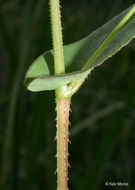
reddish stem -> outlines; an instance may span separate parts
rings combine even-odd
[[[57,108],[57,132],[56,136],[57,142],[57,190],[68,190],[68,137],[69,131],[68,133],[69,119],[70,101],[70,99],[68,98],[56,98]]]

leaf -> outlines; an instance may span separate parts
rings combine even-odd
[[[127,9],[95,31],[83,39],[77,42],[64,46],[64,58],[66,70],[66,74],[54,75],[53,68],[53,50],[48,51],[46,52],[35,60],[26,73],[25,82],[27,89],[31,91],[35,91],[52,90],[68,84],[75,89],[78,84],[77,90],[78,89],[87,76],[91,71],[95,67],[101,64],[106,60],[117,52],[123,47],[129,43],[135,36],[135,5],[133,5]],[[72,86],[74,83],[77,85]]]

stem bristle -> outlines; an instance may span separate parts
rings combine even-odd
[[[61,99],[57,98],[56,103],[57,101],[57,123],[58,127],[57,130],[58,134],[57,143],[57,168],[59,172],[57,172],[58,177],[57,179],[58,189],[56,190],[67,190],[68,185],[67,180],[68,182],[68,169],[69,165],[68,160],[69,153],[68,152],[68,141],[69,143],[68,134],[69,118],[69,114],[70,100],[68,99]]]

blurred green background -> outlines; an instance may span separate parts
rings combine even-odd
[[[56,113],[54,112],[55,106],[54,92],[32,93],[26,90],[23,84],[24,75],[28,67],[36,57],[52,47],[49,10],[49,5],[48,0],[0,0],[0,190],[51,190],[56,189],[56,176],[54,173],[56,169],[56,160],[54,157],[56,153],[56,144],[54,141],[56,131],[55,126]],[[102,190],[106,189],[125,190],[135,190],[135,46],[133,41],[119,53],[111,59],[107,60],[105,64],[94,70],[89,78],[78,92],[72,99],[72,112],[70,115],[70,141],[73,143],[69,145],[69,162],[71,166],[69,170],[69,190]],[[132,0],[61,0],[64,44],[73,42],[82,38],[134,3]],[[105,182],[124,182],[129,183],[129,187],[109,187],[105,186]]]

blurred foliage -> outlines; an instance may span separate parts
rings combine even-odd
[[[56,189],[56,177],[54,174],[56,167],[56,160],[54,156],[56,153],[56,145],[53,140],[55,136],[55,107],[54,92],[49,92],[33,93],[26,91],[23,85],[24,74],[30,64],[36,57],[52,47],[48,1],[42,0],[1,0],[0,4],[0,108],[1,112],[0,119],[0,190],[41,190],[45,189],[47,190]],[[135,66],[134,62],[135,58],[135,45],[132,43],[100,67],[93,71],[91,75],[76,95],[72,99],[72,113],[70,117],[71,127],[70,125],[71,132],[70,139],[72,143],[69,147],[70,156],[69,160],[71,167],[69,170],[69,189],[74,190],[90,190],[102,190],[107,189],[104,182],[129,182],[129,187],[113,187],[110,189],[125,189],[134,190],[135,186],[135,173],[134,175],[135,167],[135,142],[134,138],[135,130],[135,90],[134,86],[135,76]],[[80,39],[103,24],[115,15],[129,6],[135,1],[113,0],[115,1],[107,0],[61,0],[64,42],[64,44],[70,43]]]

